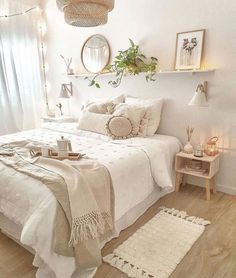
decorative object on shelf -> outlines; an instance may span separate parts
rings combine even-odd
[[[192,135],[194,130],[195,129],[188,126],[186,129],[187,133],[187,140],[188,140],[186,145],[184,147],[184,152],[190,154],[194,153],[193,152],[193,147],[190,142],[191,140]]]
[[[72,82],[71,82],[67,84],[64,84],[66,83],[61,84],[61,89],[60,93],[59,98],[69,98],[74,95],[73,94]]]
[[[177,35],[176,44],[175,65],[175,69],[178,70],[185,70],[200,69],[201,65],[202,56],[204,40],[205,32],[204,28],[203,30],[198,30],[186,32],[178,33]]]
[[[108,64],[110,59],[110,47],[108,42],[104,36],[97,34],[95,34],[87,39],[84,44],[82,48],[81,55],[81,59],[84,67],[88,72],[93,73],[101,73]]]
[[[59,56],[63,59],[63,60],[66,66],[66,72],[68,75],[72,75],[74,74],[74,70],[71,68],[72,58],[66,58],[62,55]]]
[[[202,83],[204,84],[198,84],[197,88],[194,94],[194,95],[191,100],[188,104],[189,106],[193,106],[204,107],[208,106],[207,97],[207,82]]]
[[[205,171],[205,169],[202,169],[202,161],[194,159],[188,159],[186,164],[185,166],[185,170],[190,171],[192,170],[204,173]]]
[[[132,75],[137,75],[141,73],[146,73],[146,81],[155,81],[154,76],[156,72],[158,59],[154,57],[146,58],[146,56],[140,52],[139,46],[135,44],[131,39],[129,39],[130,43],[130,47],[123,51],[119,51],[117,55],[115,56],[115,60],[112,64],[105,67],[109,72],[114,72],[116,76],[116,80],[112,80],[108,82],[114,88],[118,87],[121,83],[123,76],[127,74]],[[99,74],[98,74],[91,79],[87,78],[90,82],[89,86],[97,85],[96,79]]]
[[[63,116],[62,105],[63,104],[59,103],[55,105],[57,106],[55,107],[58,107],[60,111],[60,115]]]
[[[65,22],[69,24],[78,27],[92,27],[106,24],[108,20],[108,12],[112,11],[114,7],[114,0],[57,0],[57,5],[60,10],[64,12]]]
[[[219,138],[217,136],[213,136],[215,137],[210,138],[205,146],[205,150],[204,152],[209,156],[214,156],[218,154],[219,153],[218,149],[217,142]]]
[[[200,144],[196,145],[194,147],[194,156],[197,157],[203,157],[204,151],[204,147]]]

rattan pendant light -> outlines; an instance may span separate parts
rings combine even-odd
[[[108,14],[114,7],[114,0],[57,0],[57,4],[59,9],[64,12],[65,21],[69,24],[74,26],[81,27],[91,27],[106,24],[108,19]]]

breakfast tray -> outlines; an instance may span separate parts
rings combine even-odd
[[[86,155],[85,154],[70,152],[67,156],[61,157],[63,156],[58,156],[58,153],[57,152],[53,152],[48,156],[45,157],[48,158],[59,160],[64,160],[66,159],[74,161],[81,159],[81,158]],[[30,153],[32,157],[37,157],[42,156],[42,152],[36,152],[35,154],[35,152],[31,150]]]

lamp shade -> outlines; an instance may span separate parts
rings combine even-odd
[[[61,85],[61,89],[60,93],[59,98],[70,98],[70,91],[65,84],[63,84]]]
[[[74,26],[81,27],[92,27],[100,25],[106,24],[108,19],[108,14],[114,7],[114,0],[57,0],[57,4],[59,9],[64,12],[65,21],[69,24]]]
[[[208,106],[207,100],[206,97],[206,93],[202,91],[196,91],[194,94],[194,95],[191,100],[188,104],[190,106],[195,106],[204,107]]]

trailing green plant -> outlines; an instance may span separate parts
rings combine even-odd
[[[146,56],[140,52],[139,46],[134,43],[131,39],[129,39],[130,43],[130,47],[123,51],[118,51],[118,55],[116,55],[113,64],[106,66],[105,70],[107,70],[110,72],[115,73],[116,79],[108,82],[111,86],[115,88],[120,85],[124,75],[128,74],[133,75],[137,75],[141,73],[146,73],[146,81],[155,81],[154,75],[155,75],[157,68],[158,59],[154,57],[146,58]],[[89,86],[95,86],[100,89],[100,86],[96,79],[100,74],[97,74],[91,79],[87,77],[85,78],[90,81]]]
[[[93,78],[85,77],[86,78],[84,79],[89,81],[89,85],[87,86],[93,87],[91,86],[96,86],[97,88],[101,88],[100,84],[96,81],[96,78],[101,74],[96,74]]]

